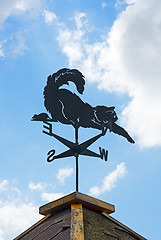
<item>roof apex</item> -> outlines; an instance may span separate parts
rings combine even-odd
[[[103,212],[109,214],[115,212],[115,206],[100,200],[84,194],[76,191],[57,200],[51,202],[40,207],[39,209],[39,213],[46,216],[46,215],[54,213],[64,209],[70,208],[71,204],[82,204],[83,207],[91,210],[97,212]]]

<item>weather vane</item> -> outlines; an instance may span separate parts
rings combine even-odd
[[[36,114],[32,117],[32,121],[41,121],[45,124],[42,126],[46,129],[42,132],[55,138],[70,149],[55,156],[55,150],[50,150],[47,154],[47,161],[50,162],[57,159],[73,156],[76,158],[76,191],[78,191],[78,159],[79,155],[83,155],[87,156],[96,157],[107,160],[108,156],[108,151],[99,147],[99,154],[92,151],[87,148],[100,138],[106,134],[109,128],[109,131],[120,135],[126,138],[130,143],[134,143],[134,141],[129,135],[127,131],[123,128],[116,124],[118,118],[115,111],[114,112],[115,107],[97,106],[93,107],[89,104],[82,101],[80,97],[68,90],[62,87],[66,84],[69,85],[69,81],[74,83],[79,93],[83,94],[85,82],[84,77],[81,72],[75,69],[70,69],[64,68],[51,75],[49,75],[47,79],[47,84],[44,89],[43,96],[44,94],[44,105],[46,109],[50,114],[50,118],[47,113]],[[75,130],[75,142],[72,142],[64,138],[53,133],[52,128],[52,123],[59,122],[63,124],[67,124],[73,126]],[[79,127],[88,128],[92,128],[97,129],[101,131],[101,133],[86,141],[80,144],[79,145],[78,138],[78,131]]]

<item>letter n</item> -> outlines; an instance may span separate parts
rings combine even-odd
[[[103,148],[99,147],[100,155],[100,156],[103,161],[103,158],[106,162],[107,161],[108,155],[108,151]]]

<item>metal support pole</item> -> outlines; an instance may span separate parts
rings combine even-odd
[[[78,193],[78,154],[76,157],[76,190]]]
[[[76,191],[78,191],[78,154],[76,154],[75,158],[76,156]],[[75,130],[75,143],[78,144],[78,127],[76,127]]]

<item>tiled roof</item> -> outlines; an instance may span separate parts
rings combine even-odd
[[[114,206],[110,204],[84,194],[77,192],[75,192],[64,197],[40,207],[39,212],[45,216],[44,218],[35,224],[23,233],[13,240],[146,240],[146,239],[130,229],[110,216],[108,215],[115,210]]]
[[[66,210],[53,214],[55,215],[48,216],[41,221],[40,221],[32,227],[25,232],[20,235],[19,237],[15,238],[15,240],[21,239],[22,240],[57,240],[70,239],[70,232],[71,218],[70,209],[66,209]]]

